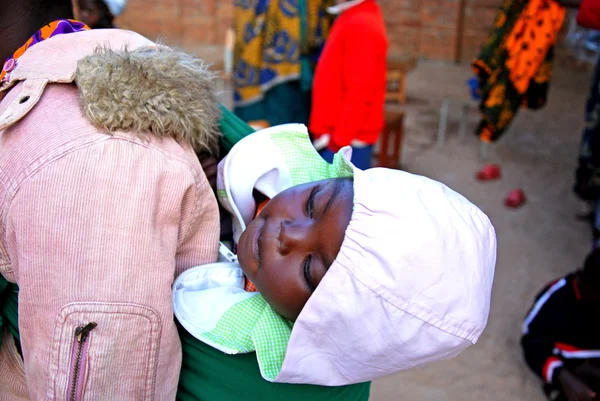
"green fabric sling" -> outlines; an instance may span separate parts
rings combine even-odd
[[[0,328],[5,327],[12,333],[16,341],[19,341],[18,322],[17,299],[18,301],[18,287],[16,284],[10,283],[2,276],[0,274]],[[1,345],[2,338],[0,335],[0,347]]]
[[[272,383],[262,379],[254,353],[233,355],[226,355],[215,349],[197,340],[180,327],[180,333],[183,349],[183,361],[177,397],[180,401],[306,401],[367,401],[370,393],[370,383],[364,383],[340,387],[327,387],[308,385],[299,385]]]
[[[370,382],[340,387],[327,387],[307,385],[298,385],[271,383],[263,379],[260,374],[255,354],[227,355],[199,341],[179,327],[182,342],[183,360],[177,399],[183,401],[296,401],[367,401],[370,393]],[[0,275],[0,334],[5,326],[13,335],[17,343],[19,342],[18,322],[18,288],[16,284],[10,283]],[[222,149],[227,153],[241,139],[253,132],[253,129],[221,105],[222,115],[220,123]]]

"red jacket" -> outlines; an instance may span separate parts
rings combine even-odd
[[[329,134],[331,138],[328,148],[334,151],[357,140],[369,144],[375,144],[384,125],[384,107],[386,86],[387,54],[388,42],[381,10],[375,0],[366,1],[343,12],[335,22],[316,69],[312,98],[312,108],[309,127],[312,134],[317,138],[324,134]]]

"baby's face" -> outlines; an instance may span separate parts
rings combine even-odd
[[[83,22],[87,25],[91,27],[95,26],[99,21],[102,17],[102,12],[96,0],[79,0],[75,3],[78,5],[78,12],[76,16],[79,20]]]
[[[292,187],[273,198],[264,208],[258,217],[251,222],[241,236],[238,246],[238,258],[244,273],[255,285],[273,309],[289,320],[295,321],[311,295],[339,253],[353,210],[353,183],[351,179],[331,179]]]

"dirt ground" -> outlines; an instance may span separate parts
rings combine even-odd
[[[538,380],[525,368],[519,344],[521,322],[537,291],[547,282],[578,267],[590,248],[590,227],[574,218],[584,208],[571,191],[590,76],[590,72],[576,72],[556,67],[549,102],[545,109],[535,112],[521,111],[511,128],[499,142],[490,149],[488,161],[502,165],[503,179],[490,183],[479,183],[474,178],[475,172],[484,164],[480,158],[478,138],[471,134],[478,118],[477,110],[473,110],[468,135],[463,143],[457,137],[460,109],[451,110],[452,119],[446,143],[441,151],[436,146],[440,101],[447,95],[460,97],[466,95],[466,81],[470,76],[469,67],[422,63],[408,77],[408,94],[406,134],[402,163],[403,169],[442,181],[468,198],[489,215],[496,229],[498,238],[498,256],[490,317],[486,331],[478,343],[455,359],[437,363],[380,380],[373,384],[371,401],[403,400],[442,401],[492,400],[531,401],[545,400]],[[518,211],[504,208],[503,199],[510,190],[523,187],[529,202]]]
[[[519,344],[521,323],[536,294],[547,282],[580,266],[591,245],[589,226],[575,218],[585,207],[571,192],[583,120],[584,109],[591,73],[556,67],[548,105],[540,111],[521,111],[505,136],[488,150],[487,162],[499,163],[502,168],[502,179],[491,183],[478,183],[474,178],[475,172],[485,164],[480,155],[480,142],[472,133],[478,121],[477,109],[471,110],[469,132],[463,142],[457,136],[460,108],[451,108],[446,144],[441,150],[436,145],[440,103],[445,95],[463,99],[468,95],[466,82],[471,76],[470,67],[422,62],[407,78],[408,104],[402,107],[407,114],[402,162],[402,169],[441,181],[467,197],[489,215],[497,231],[498,243],[498,256],[490,317],[486,331],[478,343],[453,360],[444,361],[382,379],[373,384],[371,401],[545,401],[540,382],[524,365]],[[526,206],[516,210],[504,208],[503,199],[514,188],[523,188],[528,199]],[[222,86],[221,100],[231,107],[231,90]]]

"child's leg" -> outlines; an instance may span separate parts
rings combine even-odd
[[[330,150],[327,147],[319,152],[323,159],[329,163],[332,163],[335,153]]]
[[[352,148],[352,154],[351,161],[358,169],[365,170],[371,167],[371,163],[373,152],[373,146],[355,147]],[[320,153],[324,160],[332,164],[335,153],[325,147]]]
[[[372,162],[373,151],[373,147],[371,144],[370,146],[352,147],[352,156],[351,160],[354,165],[361,170],[365,170],[371,168]]]

